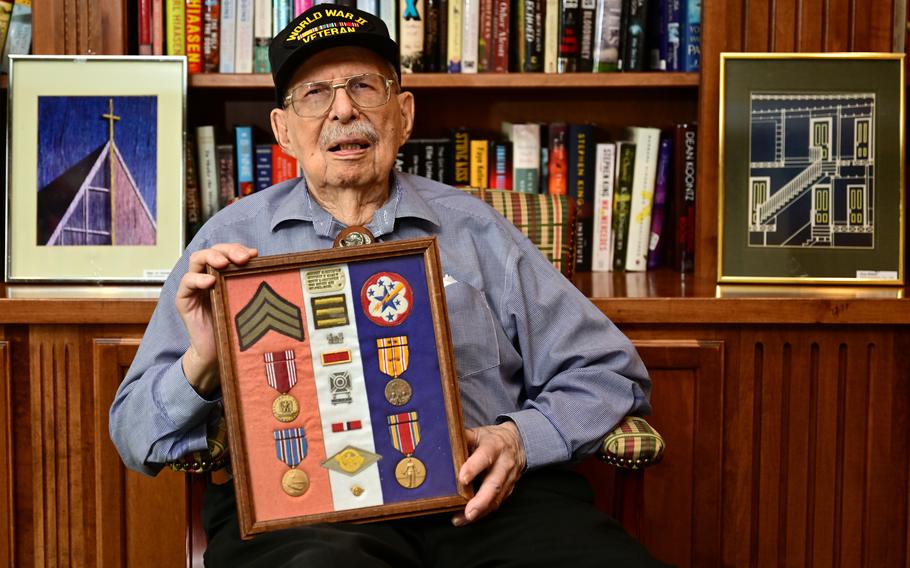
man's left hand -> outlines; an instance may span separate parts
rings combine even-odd
[[[460,483],[469,484],[480,474],[485,473],[481,484],[475,495],[467,504],[464,512],[455,513],[452,523],[456,526],[461,526],[475,521],[496,510],[511,493],[526,464],[526,459],[521,436],[516,425],[509,420],[498,425],[474,428],[466,430],[466,438],[470,455],[458,473]]]

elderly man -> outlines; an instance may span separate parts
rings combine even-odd
[[[463,483],[475,483],[476,495],[461,512],[358,525],[320,525],[265,533],[248,542],[239,540],[233,484],[209,485],[202,517],[210,543],[205,558],[210,565],[374,566],[649,565],[655,562],[613,522],[593,508],[589,486],[560,464],[594,451],[599,438],[628,413],[648,413],[650,380],[630,342],[544,259],[527,239],[480,200],[430,180],[393,171],[397,150],[410,136],[414,118],[414,96],[399,89],[399,52],[381,20],[367,13],[325,4],[307,10],[272,40],[270,53],[278,107],[271,112],[271,127],[280,146],[302,164],[304,176],[246,198],[221,211],[202,228],[172,272],[135,359],[111,407],[111,436],[127,466],[154,476],[166,462],[206,446],[206,434],[220,411],[220,388],[209,296],[215,279],[205,273],[206,266],[242,265],[255,256],[328,248],[343,230],[355,229],[362,239],[384,241],[430,236],[438,238],[443,270],[470,456],[457,475]]]

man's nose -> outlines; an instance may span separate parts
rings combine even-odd
[[[346,122],[358,116],[359,110],[353,102],[342,84],[333,86],[335,94],[330,111],[330,118],[337,119],[342,122]]]

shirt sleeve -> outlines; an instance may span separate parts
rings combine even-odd
[[[526,396],[519,410],[499,415],[498,421],[512,420],[522,434],[528,470],[585,456],[595,450],[601,438],[628,414],[650,414],[649,398],[651,382],[643,363],[628,338],[541,255],[529,243],[517,242],[510,253],[502,297],[498,303],[500,323],[522,355]]]
[[[220,405],[220,397],[207,399],[199,395],[189,383],[183,371],[181,359],[189,345],[189,337],[175,307],[175,296],[181,278],[187,272],[189,255],[205,246],[200,239],[188,247],[163,286],[159,300],[135,357],[115,396],[109,415],[110,436],[126,466],[136,471],[150,475],[156,475],[166,462],[179,458],[189,452],[207,448],[207,416]]]

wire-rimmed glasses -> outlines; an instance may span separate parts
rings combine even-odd
[[[379,107],[387,103],[390,98],[391,86],[394,80],[375,73],[366,73],[343,78],[338,82],[328,80],[303,83],[294,88],[284,99],[285,107],[291,106],[296,114],[302,118],[312,118],[324,115],[332,106],[337,88],[344,88],[348,96],[355,105],[364,109]]]

